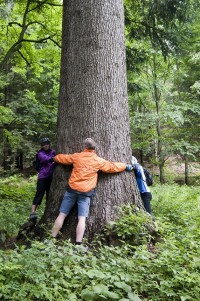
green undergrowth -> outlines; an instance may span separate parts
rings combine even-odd
[[[105,227],[104,232],[105,237],[110,237],[111,243],[118,245],[122,245],[125,243],[131,246],[145,245],[150,244],[152,240],[156,239],[160,236],[159,232],[157,228],[157,223],[153,222],[151,217],[145,212],[138,209],[132,206],[125,206],[121,208],[118,220],[112,221]]]
[[[13,176],[4,179],[0,178],[0,239],[4,241],[4,235],[11,237],[16,235],[19,229],[19,226],[25,222],[26,222],[30,214],[31,206],[36,189],[36,183],[38,177],[34,176],[28,179],[25,179],[21,176]],[[44,205],[43,203],[38,210],[38,214],[41,215]]]
[[[120,246],[105,247],[102,243],[90,245],[87,253],[78,252],[70,242],[66,241],[62,244],[50,239],[45,242],[34,241],[31,248],[18,247],[14,250],[0,251],[0,300],[33,301],[67,301],[83,300],[88,301],[98,300],[143,301],[200,301],[200,295],[200,212],[200,188],[174,185],[156,185],[151,188],[153,196],[152,209],[157,222],[153,225],[159,239],[153,241],[147,226],[152,223],[146,215],[126,207],[122,211],[120,219],[110,224],[106,231],[114,231],[120,239]]]

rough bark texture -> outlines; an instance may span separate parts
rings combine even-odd
[[[98,0],[94,1],[88,0],[66,0],[62,2],[64,6],[63,19],[63,36],[61,72],[60,101],[59,105],[57,143],[57,153],[69,153],[78,152],[83,149],[84,138],[91,137],[97,142],[97,154],[107,160],[131,163],[131,146],[130,141],[126,74],[124,32],[124,13],[122,0]],[[91,241],[95,233],[99,232],[105,223],[116,218],[117,207],[134,201],[141,207],[141,202],[136,187],[133,173],[124,172],[111,175],[100,173],[97,188],[97,193],[91,204],[90,215],[87,221],[86,237]],[[71,168],[69,167],[57,166],[55,172],[49,199],[42,221],[45,225],[47,220],[54,221],[57,215]],[[74,210],[65,223],[63,229],[64,236],[73,239],[75,234],[76,220]]]

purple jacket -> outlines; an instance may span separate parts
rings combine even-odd
[[[47,151],[41,149],[37,154],[40,161],[40,169],[38,175],[38,179],[50,177],[52,176],[55,164],[56,163],[49,162],[49,158],[50,159],[55,156],[55,150],[51,149]]]

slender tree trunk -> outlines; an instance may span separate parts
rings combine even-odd
[[[155,101],[156,107],[157,119],[156,123],[157,139],[157,149],[156,154],[157,152],[158,163],[160,175],[160,182],[163,183],[164,183],[164,160],[162,152],[163,152],[162,137],[162,131],[160,119],[160,100],[161,94],[158,87],[157,72],[156,54],[154,54],[153,59],[153,96]]]
[[[22,171],[23,169],[23,153],[21,150],[15,157],[15,168],[16,168]]]
[[[7,138],[4,138],[3,151],[3,169],[6,170],[10,170],[11,168],[11,163],[12,165],[11,159],[11,155],[12,155],[9,143]]]
[[[160,162],[159,165],[160,181],[160,183],[164,183],[165,182],[164,173],[164,163],[162,162]]]
[[[189,169],[188,158],[186,154],[184,162],[185,164],[185,184],[188,185],[189,183]]]
[[[91,137],[97,142],[97,154],[105,159],[127,163],[131,163],[131,150],[129,126],[125,56],[123,0],[86,0],[72,1],[67,0],[62,3],[64,7],[63,16],[63,36],[62,51],[60,97],[58,117],[57,148],[57,153],[70,153],[82,151],[84,138]],[[90,215],[87,221],[86,237],[91,241],[95,233],[99,232],[106,223],[116,218],[119,206],[135,202],[138,206],[143,207],[135,184],[134,173],[123,172],[119,174],[107,174],[99,173],[99,179],[97,187],[97,193],[91,204]],[[55,172],[49,199],[44,215],[41,222],[46,224],[48,220],[52,222],[58,214],[58,210],[64,193],[65,187],[71,171],[71,167],[57,166]],[[69,217],[63,227],[63,236],[74,239],[76,223],[75,210]]]
[[[140,149],[140,160],[142,166],[144,163],[144,153],[142,149]]]

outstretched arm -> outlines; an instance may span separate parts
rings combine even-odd
[[[119,162],[117,162],[107,161],[101,158],[100,157],[99,163],[100,161],[100,165],[99,169],[104,172],[107,173],[116,173],[121,172],[125,170],[126,170],[126,164]]]
[[[56,155],[53,159],[53,161],[60,164],[67,165],[73,164],[73,155],[61,154]]]

